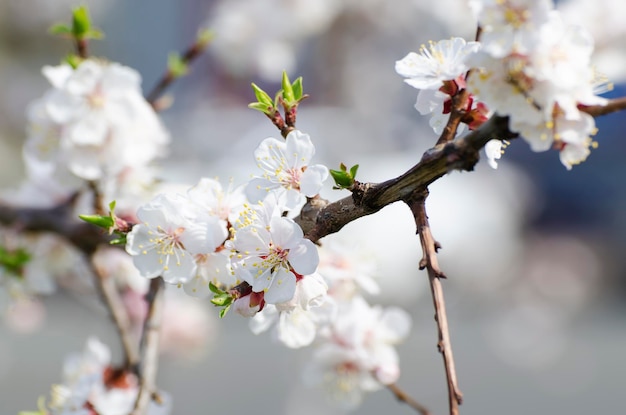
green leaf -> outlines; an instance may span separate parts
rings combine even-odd
[[[225,292],[215,285],[214,286],[213,282],[209,282],[209,287],[210,291],[214,293],[215,294],[221,294],[225,293]]]
[[[111,245],[126,245],[127,241],[126,235],[123,235],[118,238],[112,239],[110,242]]]
[[[104,38],[104,34],[101,30],[97,29],[92,29],[88,31],[83,35],[83,38],[92,39],[100,39]]]
[[[79,218],[86,222],[108,230],[110,228],[114,225],[114,221],[111,216],[95,215],[79,215]]]
[[[283,97],[284,92],[283,89],[280,89],[275,95],[275,97],[273,103],[273,108],[278,108],[280,101]]]
[[[76,38],[84,38],[87,33],[91,30],[91,22],[88,10],[86,6],[80,6],[74,9],[73,8],[72,25],[72,32]]]
[[[303,78],[302,77],[298,77],[292,84],[293,94],[296,101],[300,101],[302,99],[303,95],[303,87],[302,82]]]
[[[64,61],[68,64],[74,69],[75,69],[82,63],[83,59],[79,56],[75,54],[70,54],[65,57]]]
[[[226,306],[231,304],[233,300],[231,296],[227,293],[223,293],[223,294],[216,295],[212,300],[211,298],[211,303],[212,303],[217,306]]]
[[[272,112],[273,107],[259,102],[254,103],[248,104],[248,107],[252,109],[257,110],[265,114],[271,114]]]
[[[207,44],[213,40],[215,36],[213,31],[212,31],[208,29],[201,29],[198,33],[196,38],[196,42],[200,47],[204,48]]]
[[[254,91],[256,99],[257,99],[258,103],[261,103],[268,107],[274,106],[274,104],[272,100],[268,94],[254,83],[250,83]]]
[[[336,184],[336,188],[340,189],[345,188],[349,188],[354,182],[352,178],[348,173],[344,171],[334,170],[329,170],[329,171],[334,180]]]
[[[108,204],[111,215],[112,217],[116,206],[116,201],[114,200]]]
[[[187,63],[183,60],[179,54],[175,53],[170,53],[167,66],[168,70],[174,78],[179,78],[186,75],[189,69]]]
[[[60,24],[55,24],[49,28],[49,33],[53,35],[69,35],[74,34],[72,30],[69,26],[65,24],[59,23]]]
[[[356,176],[359,166],[358,163],[350,168],[350,174],[353,180],[357,177]]]
[[[295,103],[294,91],[291,83],[286,72],[284,71],[283,70],[282,78],[282,82],[283,98],[288,104],[293,105],[293,103]]]
[[[231,304],[229,304],[229,305],[225,307],[221,310],[220,309],[219,316],[221,318],[223,318],[229,310],[231,306]]]
[[[21,271],[24,265],[25,265],[31,260],[31,255],[24,248],[20,248],[13,250],[8,250],[0,245],[0,266],[4,267],[7,271],[17,276],[21,276]]]

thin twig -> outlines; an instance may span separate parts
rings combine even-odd
[[[622,97],[618,98],[609,100],[606,105],[582,106],[581,105],[580,110],[594,117],[605,115],[626,109],[626,97]]]
[[[158,110],[157,105],[159,99],[167,88],[178,78],[169,68],[163,75],[147,96],[146,100],[148,101],[155,110]],[[199,38],[182,54],[181,60],[184,64],[188,65],[205,51],[209,42]]]
[[[420,269],[426,269],[428,273],[438,330],[438,349],[443,358],[446,375],[449,398],[449,405],[450,415],[458,415],[463,395],[459,389],[453,357],[442,286],[440,279],[445,277],[444,273],[440,270],[436,254],[440,246],[434,239],[431,233],[425,206],[425,201],[429,191],[425,190],[413,195],[405,200],[413,212],[423,252],[423,256],[420,262]]]
[[[145,322],[141,341],[140,354],[142,358],[139,371],[139,392],[132,415],[145,415],[149,404],[157,392],[156,387],[156,377],[158,369],[158,360],[160,329],[162,318],[164,299],[164,281],[160,276],[151,280],[148,293],[146,295],[146,300],[148,303],[148,313]]]
[[[96,286],[102,298],[104,303],[110,314],[118,333],[123,348],[125,361],[124,368],[134,371],[139,363],[139,351],[137,347],[137,340],[132,333],[132,325],[129,317],[113,278],[102,274],[92,261],[89,261],[91,269],[93,273]]]
[[[385,386],[393,393],[398,400],[406,404],[422,415],[431,415],[431,413],[428,409],[418,402],[412,398],[398,386],[395,384],[390,384]]]

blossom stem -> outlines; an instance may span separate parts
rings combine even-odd
[[[431,412],[424,406],[415,400],[411,397],[405,392],[396,384],[390,384],[385,386],[394,394],[398,401],[402,402],[406,404],[417,412],[422,415],[431,415]]]
[[[469,93],[466,89],[462,89],[452,97],[452,106],[449,118],[447,123],[443,130],[443,131],[436,144],[437,145],[446,143],[452,141],[455,137],[460,123],[466,112],[467,106],[467,101],[469,97]]]
[[[458,415],[463,396],[459,389],[452,350],[442,286],[440,279],[445,277],[439,266],[436,253],[440,246],[432,236],[425,208],[425,201],[428,195],[428,190],[423,190],[412,195],[405,200],[413,213],[423,252],[423,256],[419,265],[420,269],[427,269],[435,311],[435,318],[438,329],[438,349],[443,358],[446,375],[449,400],[449,415]]]
[[[89,55],[88,50],[88,43],[87,39],[79,37],[75,37],[75,43],[76,51],[78,56],[83,59],[87,59]]]
[[[134,371],[139,362],[139,352],[136,346],[136,340],[132,334],[132,329],[130,320],[125,307],[115,284],[115,280],[110,276],[103,275],[94,264],[91,260],[90,266],[94,276],[96,286],[110,314],[118,333],[123,348],[125,359],[124,367]]]
[[[151,280],[148,293],[146,295],[146,300],[148,303],[148,311],[144,325],[140,348],[141,362],[139,370],[139,391],[135,406],[131,415],[144,415],[147,411],[148,406],[151,400],[156,400],[157,393],[156,386],[156,378],[158,367],[158,361],[160,328],[162,319],[164,299],[164,281],[160,276]]]

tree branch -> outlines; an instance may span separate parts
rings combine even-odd
[[[348,223],[360,217],[375,213],[384,207],[392,203],[403,200],[415,192],[424,189],[431,183],[453,170],[461,170],[472,171],[479,159],[479,151],[490,139],[512,139],[518,135],[508,131],[508,118],[495,115],[478,129],[464,136],[450,142],[439,144],[423,154],[421,161],[399,177],[380,183],[358,183],[353,191],[353,195],[332,203],[325,204],[318,201],[316,206],[307,206],[297,220],[310,240],[315,242],[325,236],[338,231]]]
[[[50,232],[64,238],[81,251],[88,255],[92,254],[100,244],[109,244],[111,237],[95,226],[79,220],[72,212],[75,196],[52,208],[34,208],[14,207],[0,204],[0,223],[8,226],[12,226],[23,231]]]
[[[130,415],[145,415],[150,401],[154,400],[157,393],[156,386],[156,378],[158,367],[159,340],[164,301],[164,281],[160,276],[151,280],[148,293],[146,295],[146,300],[148,303],[148,313],[144,325],[141,343],[140,352],[142,358],[139,373],[139,391],[134,410]]]
[[[406,404],[412,408],[417,412],[422,415],[432,415],[430,411],[425,407],[416,401],[407,394],[399,387],[395,384],[390,384],[385,386],[394,394],[398,401],[402,402]]]
[[[446,375],[449,398],[449,407],[450,415],[458,415],[463,395],[459,389],[451,345],[442,285],[440,279],[446,277],[439,267],[436,254],[440,246],[434,239],[431,233],[425,207],[425,201],[428,195],[428,191],[424,190],[415,193],[409,197],[405,201],[413,213],[423,252],[423,256],[419,264],[420,269],[427,269],[435,311],[435,318],[438,329],[438,349],[443,358]]]

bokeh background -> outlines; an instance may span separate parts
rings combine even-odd
[[[586,162],[567,172],[554,152],[535,154],[521,140],[509,145],[497,171],[481,162],[473,173],[452,173],[433,185],[428,205],[433,233],[443,246],[440,261],[449,278],[444,284],[460,387],[465,395],[462,414],[557,414],[623,413],[626,365],[626,210],[625,115],[614,114],[597,120],[599,145]],[[138,69],[147,93],[163,73],[168,53],[188,47],[200,27],[212,28],[217,36],[208,53],[193,65],[191,74],[169,90],[175,104],[161,115],[174,138],[170,157],[162,165],[165,180],[192,185],[202,176],[244,180],[255,170],[251,152],[264,137],[278,134],[263,116],[245,107],[253,98],[250,81],[275,91],[283,69],[304,79],[305,90],[312,96],[301,107],[298,126],[311,135],[317,147],[316,161],[331,166],[360,163],[360,180],[381,181],[405,172],[436,139],[426,122],[413,108],[416,93],[394,71],[394,62],[427,41],[455,36],[474,37],[475,25],[463,0],[214,0],[86,0],[95,22],[106,34],[104,41],[92,43],[92,53]],[[304,387],[299,374],[308,357],[307,350],[293,351],[272,343],[269,335],[252,336],[245,320],[233,314],[220,322],[206,300],[200,304],[206,317],[195,322],[196,336],[162,356],[158,384],[174,397],[174,414],[208,413],[241,414],[250,412],[298,415],[341,413],[324,401],[322,392]],[[371,302],[401,305],[415,319],[411,336],[399,349],[403,372],[399,385],[437,414],[446,413],[447,397],[442,360],[436,350],[436,329],[426,275],[416,269],[421,253],[408,208],[395,205],[352,224],[342,232],[378,260],[377,277],[383,293]],[[0,184],[4,189],[18,186],[23,173],[19,151],[25,136],[25,107],[41,95],[49,87],[39,71],[44,64],[56,64],[71,50],[69,43],[45,34],[52,22],[68,21],[73,0],[0,0]],[[6,318],[0,326],[0,414],[36,408],[36,400],[61,378],[62,361],[68,352],[81,350],[87,337],[94,334],[111,345],[119,358],[114,330],[94,298],[63,292],[44,298],[41,321],[37,330],[27,330]],[[626,30],[619,0],[575,0],[558,2],[567,19],[586,25],[596,38],[596,67],[616,84],[611,96],[626,94]],[[411,413],[384,389],[367,397],[355,414]],[[327,186],[324,195],[333,200],[345,196]],[[165,336],[181,338],[175,331]]]

